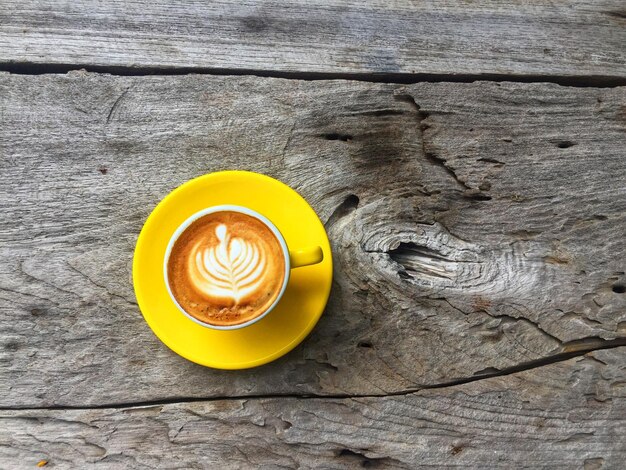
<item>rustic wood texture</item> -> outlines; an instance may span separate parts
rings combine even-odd
[[[235,77],[186,76],[122,77],[77,72],[66,75],[0,75],[0,227],[0,407],[99,406],[158,400],[275,394],[385,395],[505,372],[511,368],[532,367],[561,354],[626,344],[625,260],[626,238],[625,88],[573,88],[550,84],[478,83],[424,83],[407,86],[343,81],[305,81]],[[300,191],[326,223],[334,251],[335,281],[327,310],[311,336],[290,355],[265,367],[233,373],[202,368],[174,355],[151,333],[137,309],[129,276],[135,238],[152,207],[174,187],[199,174],[227,168],[249,169],[273,175]]]
[[[626,453],[626,368],[626,347],[594,352],[582,357],[513,375],[482,380],[468,384],[401,396],[338,399],[286,398],[239,399],[115,409],[0,411],[0,468],[34,468],[38,462],[45,461],[53,468],[262,468],[318,468],[341,469],[368,468],[408,469],[440,467],[483,468],[622,469]]]
[[[590,77],[624,80],[626,73],[626,12],[623,0],[569,1],[534,0],[529,2],[480,0],[468,2],[430,0],[418,2],[407,0],[356,2],[352,0],[326,0],[322,2],[282,1],[142,1],[115,0],[104,2],[93,0],[43,2],[36,0],[4,0],[0,4],[0,63],[83,65],[132,68],[194,68],[237,71],[296,72],[355,74],[395,74],[494,75]]]

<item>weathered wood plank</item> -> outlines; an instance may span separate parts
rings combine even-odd
[[[0,63],[56,64],[100,66],[189,68],[354,74],[394,74],[497,75],[626,78],[626,34],[624,1],[613,0],[553,2],[549,0],[538,0],[530,2],[481,0],[469,2],[431,0],[416,2],[408,0],[357,2],[350,0],[326,0],[322,2],[283,1],[279,2],[239,1],[108,1],[86,0],[50,3],[32,0],[5,0],[0,5]]]
[[[56,468],[145,468],[320,468],[344,469],[363,468],[411,469],[431,467],[488,468],[550,468],[579,469],[621,468],[626,457],[626,390],[625,381],[626,348],[591,353],[587,356],[509,376],[482,380],[470,384],[394,397],[339,399],[272,398],[186,403],[124,409],[0,411],[0,468],[32,468],[43,459]]]
[[[625,261],[626,237],[625,88],[603,89],[503,83],[389,85],[342,81],[301,81],[244,77],[121,77],[84,73],[32,76],[0,74],[0,332],[0,406],[97,405],[179,397],[213,397],[258,394],[384,394],[493,372],[571,350],[593,348],[626,335]],[[135,238],[152,207],[173,188],[199,174],[226,168],[248,169],[272,174],[303,193],[326,223],[336,258],[335,282],[327,311],[309,340],[285,358],[260,369],[234,373],[208,370],[177,357],[153,336],[137,310],[129,277]]]

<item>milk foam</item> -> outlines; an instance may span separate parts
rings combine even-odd
[[[267,273],[266,267],[268,255],[263,248],[252,242],[239,237],[231,237],[225,224],[219,224],[215,230],[219,244],[208,248],[200,241],[190,250],[187,262],[190,281],[196,289],[211,298],[220,299],[230,299],[237,305],[259,289],[262,285]]]

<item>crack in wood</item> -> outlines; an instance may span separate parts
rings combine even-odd
[[[444,169],[448,175],[450,175],[463,190],[475,191],[475,189],[470,186],[456,174],[453,168],[448,165],[446,160],[442,158],[435,153],[428,149],[426,141],[426,132],[431,126],[425,121],[429,118],[430,114],[424,111],[421,107],[415,100],[413,96],[407,93],[393,95],[395,100],[405,102],[412,106],[416,112],[418,121],[418,127],[420,131],[422,153],[427,162]]]
[[[297,123],[297,118],[296,120],[295,116],[292,124],[289,130],[287,139],[286,140],[285,144],[282,149],[281,154],[281,164],[284,164],[285,160],[286,152],[292,140],[294,131]],[[270,158],[270,167],[272,166],[272,162]]]
[[[441,158],[433,152],[427,151],[425,147],[424,139],[422,136],[423,148],[423,153],[426,160],[427,161],[435,166],[441,167],[465,190],[473,190],[474,188],[470,187],[466,182],[459,178],[455,172],[446,162],[446,160]]]
[[[566,343],[565,343],[559,338],[551,334],[542,327],[536,322],[528,318],[520,316],[521,317],[515,317],[510,315],[504,314],[493,314],[486,310],[482,310],[488,315],[494,318],[498,318],[508,320],[512,322],[521,322],[531,326],[545,336],[550,340],[555,342],[564,348]]]
[[[23,75],[62,74],[77,71],[91,72],[119,76],[151,76],[160,75],[164,76],[197,74],[199,75],[236,76],[248,75],[262,77],[312,81],[317,80],[349,80],[380,83],[414,84],[423,82],[438,83],[444,82],[461,83],[470,83],[481,81],[531,83],[551,83],[563,86],[581,88],[611,88],[626,86],[626,77],[595,75],[519,74],[515,75],[491,73],[477,74],[417,73],[374,72],[368,73],[308,72],[298,71],[292,72],[258,69],[240,69],[201,67],[155,67],[126,65],[128,66],[106,66],[83,63],[70,64],[64,63],[39,63],[14,61],[0,64],[0,71]],[[619,12],[608,12],[613,17],[620,18]]]
[[[97,283],[90,277],[72,265],[68,262],[65,263],[70,269],[78,274],[94,286],[105,291],[108,296],[112,297],[117,298],[124,301],[128,304],[132,306],[137,306],[137,302],[130,300],[119,294],[112,292],[105,286]]]
[[[587,349],[583,348],[573,351],[560,353],[547,357],[526,362],[499,370],[494,368],[487,368],[480,372],[487,372],[483,375],[477,375],[449,381],[437,384],[418,386],[399,391],[380,394],[351,394],[347,393],[335,394],[257,394],[234,396],[212,397],[177,397],[145,401],[110,403],[98,405],[75,406],[65,405],[0,407],[0,411],[25,410],[83,410],[116,409],[147,408],[175,404],[202,402],[278,399],[283,398],[311,400],[379,398],[410,395],[425,390],[448,388],[482,380],[509,375],[542,367],[585,355],[592,352],[626,346],[626,337],[612,340],[603,340],[598,338],[593,338],[593,346]],[[578,342],[584,342],[587,338],[581,338]],[[595,339],[601,341],[596,344]]]
[[[335,225],[340,220],[344,218],[355,211],[358,207],[360,201],[358,196],[350,193],[344,200],[341,204],[337,206],[328,219],[324,225],[327,230]]]
[[[114,112],[117,108],[122,100],[131,89],[133,87],[131,86],[127,88],[126,88],[115,101],[111,107],[109,112],[107,116],[106,122],[108,125],[110,121]],[[103,174],[107,173],[105,171]]]

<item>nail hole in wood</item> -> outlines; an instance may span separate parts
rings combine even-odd
[[[485,158],[478,158],[477,161],[482,162],[491,163],[499,165],[504,165],[505,163],[493,158],[483,157]]]
[[[351,142],[353,138],[351,135],[334,133],[326,133],[328,134],[323,134],[323,137],[327,140],[340,140],[346,142]]]
[[[379,117],[389,116],[396,115],[401,115],[405,114],[405,112],[401,110],[389,109],[383,109],[379,110],[376,110],[363,113],[363,115]]]
[[[571,141],[560,141],[562,142],[558,142],[557,147],[563,149],[569,148],[575,145],[576,145],[576,143]]]
[[[492,197],[486,194],[478,192],[473,192],[469,191],[463,194],[463,198],[479,201],[488,201],[492,199]]]

